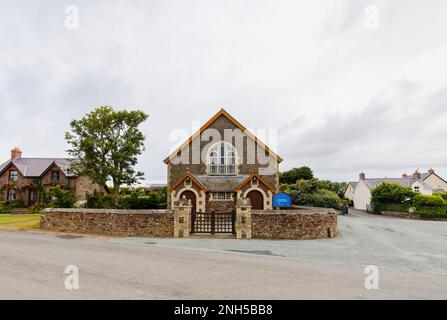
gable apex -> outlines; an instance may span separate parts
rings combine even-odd
[[[282,162],[283,159],[273,151],[261,141],[244,126],[234,118],[223,108],[222,108],[210,119],[198,130],[190,137],[179,147],[174,151],[163,161],[165,164],[169,164],[172,158],[176,156],[183,149],[191,144],[193,140],[199,136],[204,131],[214,123],[219,117],[223,116],[226,118],[238,128],[245,134],[258,144],[271,155],[276,158],[279,163]]]

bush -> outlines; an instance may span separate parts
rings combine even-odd
[[[98,209],[109,209],[114,208],[112,195],[106,194],[100,194],[95,192],[92,194],[87,194],[86,197],[86,206],[87,208]]]
[[[75,198],[69,190],[64,189],[59,186],[57,186],[50,191],[51,199],[52,197],[51,205],[52,207],[57,208],[72,208],[75,202]]]
[[[345,182],[336,182],[328,180],[317,180],[318,189],[322,189],[332,191],[336,193],[339,197],[343,197],[343,195],[347,187],[347,183]]]
[[[416,212],[415,213],[423,217],[447,217],[447,206],[443,206],[445,207],[420,207],[416,208]]]
[[[135,191],[128,195],[121,195],[118,200],[118,205],[114,207],[112,195],[106,194],[88,194],[86,198],[86,208],[92,208],[99,209],[104,208],[108,209],[112,208],[129,209],[155,209],[160,208],[160,206],[166,203],[167,199],[166,193],[160,192],[149,192],[147,196],[142,196],[140,192]]]
[[[33,205],[34,206],[28,208],[28,212],[33,214],[37,213],[41,213],[47,206],[46,206],[42,204],[37,204]]]
[[[119,201],[119,205],[121,208],[132,209],[156,209],[160,207],[160,205],[166,202],[166,198],[163,194],[155,192],[151,192],[146,196],[141,196],[138,192],[134,192],[131,194],[120,197]]]
[[[374,207],[374,211],[375,213],[379,213],[384,211],[399,212],[409,212],[411,207],[412,207],[412,203],[408,202],[405,203],[395,204],[386,203],[388,204],[375,204]]]
[[[440,195],[428,195],[418,194],[414,196],[413,203],[416,208],[419,207],[442,207],[446,205],[447,203]]]
[[[0,205],[0,213],[10,213],[12,208],[7,204],[2,204],[4,205]]]
[[[415,208],[415,213],[419,215],[428,217],[435,216],[447,216],[447,203],[441,195],[428,195],[418,194],[414,197],[413,204]]]
[[[299,195],[294,199],[294,203],[299,205],[303,205],[316,207],[331,208],[339,210],[342,206],[342,202],[336,193],[326,190],[319,190],[318,192],[311,194],[303,194]]]
[[[308,180],[300,179],[302,180],[298,180],[295,185],[296,190],[301,194],[312,194],[317,192],[318,190],[318,180],[316,179],[312,179]]]
[[[405,187],[397,183],[389,183],[385,182],[380,184],[371,192],[372,196],[371,201],[374,205],[378,206],[386,204],[396,204],[411,203],[413,198],[416,194],[412,191],[410,187]]]

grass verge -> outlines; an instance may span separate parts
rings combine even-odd
[[[40,228],[40,214],[13,215],[3,214],[0,217],[0,230],[23,230],[36,229]]]

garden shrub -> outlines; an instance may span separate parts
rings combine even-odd
[[[401,185],[397,183],[389,183],[386,182],[379,184],[376,188],[372,190],[371,194],[372,196],[371,201],[374,205],[379,206],[385,204],[394,204],[411,203],[412,199],[416,195],[410,187],[406,187]]]
[[[428,195],[418,194],[414,197],[413,204],[415,209],[415,213],[424,216],[447,216],[447,201],[440,195]]]
[[[51,204],[52,207],[57,208],[72,208],[76,200],[75,198],[69,190],[64,189],[59,186],[54,187],[56,188],[51,189],[50,194],[52,199]]]
[[[118,204],[114,207],[112,195],[106,194],[100,194],[96,193],[87,195],[86,200],[85,206],[88,208],[92,208],[99,209],[103,208],[108,209],[112,208],[127,209],[155,209],[159,208],[166,203],[167,199],[167,194],[163,192],[150,192],[146,195],[141,195],[141,189],[140,192],[135,191],[129,194],[125,195],[121,195],[118,199]]]
[[[415,213],[423,217],[447,217],[447,206],[442,206],[444,207],[417,207]]]
[[[316,207],[331,208],[339,210],[342,206],[342,202],[336,193],[331,191],[325,190],[318,190],[316,193],[308,194],[307,193],[301,194],[294,198],[296,204]]]
[[[122,196],[119,200],[119,205],[121,208],[132,209],[156,209],[160,207],[160,205],[166,202],[164,195],[156,192],[151,192],[145,196],[141,196],[138,192],[134,192],[129,195]]]
[[[7,204],[2,204],[4,205],[0,205],[0,213],[10,213],[12,208]]]
[[[374,208],[374,212],[376,213],[385,211],[398,212],[409,212],[411,207],[412,207],[412,203],[410,202],[407,202],[403,203],[394,204],[390,203],[383,204],[379,203],[375,203]]]
[[[87,208],[98,209],[109,209],[114,208],[112,195],[108,194],[102,194],[95,192],[92,194],[87,194],[86,197],[86,206]]]
[[[418,194],[414,196],[413,203],[415,207],[425,207],[423,206],[430,207],[442,207],[446,205],[446,201],[439,195],[430,195]]]

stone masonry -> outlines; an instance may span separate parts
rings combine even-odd
[[[180,205],[174,207],[174,237],[178,238],[189,237],[190,232],[191,228],[191,212],[192,206],[190,205]]]
[[[236,207],[236,222],[235,220],[236,237],[239,239],[251,239],[252,237],[252,225],[251,210],[251,206],[249,206],[238,204]]]
[[[41,219],[41,228],[46,230],[110,235],[117,236],[135,236],[158,237],[172,237],[174,228],[174,214],[169,210],[120,210],[98,209],[45,209]]]
[[[335,237],[337,232],[337,220],[338,212],[332,209],[318,208],[302,208],[293,210],[274,210],[266,211],[256,210],[252,211],[252,237],[260,239],[317,239],[322,238]]]
[[[170,210],[119,210],[97,209],[45,209],[41,219],[41,228],[47,230],[111,235],[116,236],[170,237],[189,237],[191,228],[191,206],[187,205],[175,206],[174,213]],[[250,206],[238,204],[236,210],[236,218],[235,225],[237,239],[314,239],[335,237],[337,233],[337,213],[334,209],[311,208],[304,208],[289,210],[251,210]]]

